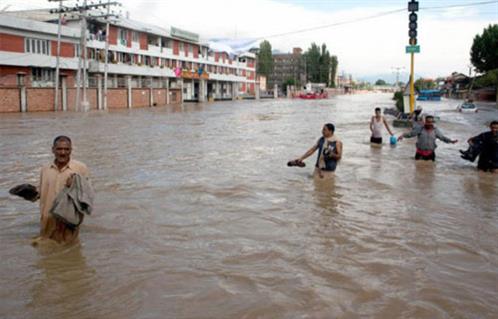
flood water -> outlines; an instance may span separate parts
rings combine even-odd
[[[368,123],[374,107],[393,106],[388,93],[336,97],[323,101],[271,100],[230,102],[113,112],[0,115],[0,318],[431,318],[496,318],[498,313],[498,176],[476,172],[475,165],[459,158],[458,149],[466,148],[466,139],[487,129],[487,122],[498,117],[497,112],[487,108],[476,114],[455,113],[456,100],[422,104],[442,119],[438,125],[447,136],[461,141],[454,145],[439,142],[436,164],[414,162],[414,139],[406,139],[394,147],[371,148]],[[67,133],[73,140],[73,157],[89,165],[97,195],[94,215],[85,219],[80,234],[80,244],[67,247],[52,246],[32,247],[29,240],[39,232],[39,206],[9,195],[7,189],[24,182],[37,183],[40,166],[52,159],[50,148],[54,136]],[[345,149],[334,179],[326,182],[311,178],[315,157],[308,158],[306,168],[288,168],[286,162],[303,154],[320,136],[323,123],[334,122]]]

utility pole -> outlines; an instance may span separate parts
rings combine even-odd
[[[399,76],[401,72],[401,70],[403,70],[406,68],[402,67],[392,67],[390,68],[396,71],[394,71],[396,74],[396,81],[395,86],[401,88],[399,81]]]
[[[80,111],[82,106],[84,111],[88,111],[89,107],[89,104],[87,96],[88,78],[87,65],[88,67],[87,32],[87,26],[88,10],[99,9],[100,7],[107,8],[107,14],[99,15],[90,15],[91,18],[107,18],[106,45],[106,60],[107,60],[108,44],[109,24],[108,17],[117,15],[110,14],[109,7],[112,5],[120,5],[120,3],[116,1],[112,1],[108,0],[107,3],[96,3],[88,4],[87,0],[84,0],[83,5],[76,5],[72,7],[62,7],[62,1],[68,1],[66,0],[48,0],[51,1],[59,1],[59,9],[50,10],[51,13],[59,13],[59,17],[63,13],[69,12],[79,14],[81,31],[80,36],[80,43],[78,55],[77,87],[76,94],[76,110]],[[57,65],[59,65],[58,61],[60,53],[60,38],[58,42]],[[83,102],[80,98],[80,92],[82,86],[83,88]],[[58,75],[56,78],[56,88],[58,85]],[[61,18],[59,18],[59,28],[60,28]],[[56,101],[56,111],[58,107]],[[106,62],[106,72],[107,70],[107,61]],[[105,84],[107,84],[107,80],[106,78]]]
[[[82,75],[83,81],[83,98],[82,105],[83,111],[87,112],[89,108],[89,103],[87,99],[87,87],[88,83],[87,62],[87,9],[83,9],[81,17],[81,47],[83,51],[83,64],[82,69],[83,77]],[[87,4],[87,0],[84,0],[83,7],[86,8]]]
[[[54,111],[58,111],[59,109],[59,89],[60,67],[60,54],[61,40],[61,36],[62,10],[62,2],[67,1],[65,0],[49,0],[49,2],[59,2],[58,15],[58,25],[57,38],[56,61],[55,83],[54,90]]]
[[[107,106],[108,74],[108,63],[109,41],[109,37],[110,25],[109,21],[110,11],[110,0],[108,0],[107,5],[106,27],[105,48],[105,56],[104,77],[104,81],[103,102],[103,109],[107,111]]]

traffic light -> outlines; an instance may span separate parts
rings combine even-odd
[[[416,13],[415,13],[419,8],[418,4],[419,5],[418,1],[412,0],[408,3],[408,11],[410,11],[409,18],[409,33],[408,31],[409,39],[409,44],[412,45],[416,45],[417,43],[417,20],[418,18]]]

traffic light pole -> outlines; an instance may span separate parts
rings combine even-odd
[[[419,48],[415,47],[417,44],[417,15],[416,13],[419,9],[419,5],[418,1],[414,0],[410,0],[408,3],[408,11],[411,12],[409,16],[409,38],[410,38],[409,42],[410,46],[407,49],[407,54],[409,51],[411,60],[410,67],[410,97],[409,95],[410,112],[413,113],[415,106],[415,100],[414,77],[414,56],[415,52],[419,52]],[[417,51],[414,50],[417,49]]]
[[[411,53],[411,57],[410,76],[410,112],[412,113],[414,112],[415,100],[414,80],[414,53]]]

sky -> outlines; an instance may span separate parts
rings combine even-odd
[[[349,73],[358,78],[392,75],[394,66],[404,68],[401,77],[407,77],[410,65],[410,56],[404,52],[408,41],[408,20],[407,1],[391,0],[190,0],[122,0],[122,12],[129,12],[132,19],[167,27],[174,26],[198,33],[203,39],[218,38],[269,40],[273,49],[283,52],[290,52],[294,46],[306,50],[313,41],[320,45],[325,42],[330,52],[339,58],[339,72]],[[419,0],[421,9],[418,13],[418,41],[422,53],[415,55],[415,71],[417,75],[432,78],[448,75],[455,71],[468,74],[470,62],[470,49],[474,37],[490,24],[498,24],[498,1],[484,5],[464,6],[488,1],[482,0]],[[8,10],[54,7],[55,3],[44,0],[0,0],[0,10],[9,5]],[[300,33],[292,32],[327,25],[331,26]],[[402,11],[385,14],[397,10]]]

